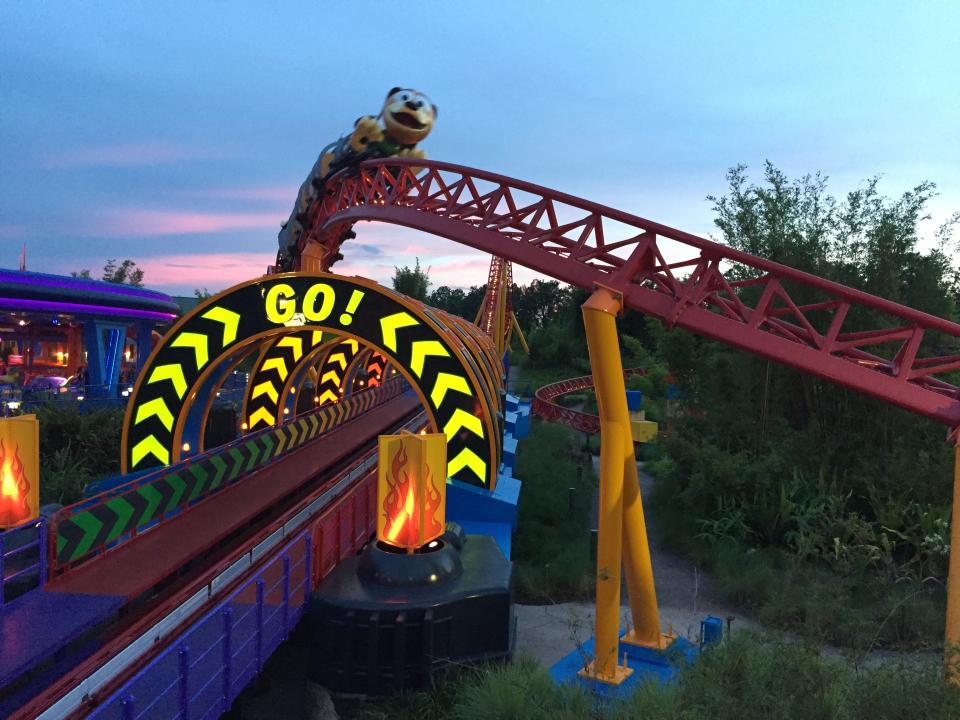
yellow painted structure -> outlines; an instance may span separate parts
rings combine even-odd
[[[397,435],[383,435],[379,436],[377,518],[377,540],[386,544],[412,552],[440,536],[445,531],[445,501],[447,457],[447,438],[444,433],[418,434],[405,433]]]
[[[0,528],[14,527],[39,517],[39,424],[34,414],[0,419]]]
[[[955,450],[954,482],[951,523],[951,542],[950,546],[945,638],[945,668],[947,680],[955,684],[960,684],[960,437],[954,434]]]
[[[598,403],[601,431],[599,530],[597,557],[595,658],[582,674],[593,679],[615,684],[622,682],[632,671],[618,664],[621,561],[625,569],[633,626],[623,641],[654,648],[664,648],[669,640],[661,631],[651,562],[633,447],[635,429],[626,405],[626,393],[615,318],[622,308],[622,299],[618,292],[599,286],[582,308],[589,354]],[[638,433],[644,437],[656,432],[656,424],[639,420]]]

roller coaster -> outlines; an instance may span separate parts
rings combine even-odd
[[[370,159],[328,176],[299,216],[302,228],[288,246],[279,271],[224,290],[182,317],[158,344],[135,384],[124,425],[122,455],[129,482],[26,528],[37,558],[38,587],[2,607],[0,669],[5,706],[12,717],[215,717],[224,712],[296,623],[312,590],[337,563],[369,539],[375,519],[372,490],[376,436],[397,428],[426,429],[448,435],[448,478],[481,493],[495,493],[502,448],[503,354],[514,326],[508,300],[511,262],[594,293],[583,308],[594,384],[600,401],[601,483],[595,660],[587,672],[598,681],[617,682],[621,559],[625,570],[634,628],[625,641],[656,648],[663,644],[629,428],[615,322],[617,315],[631,309],[874,397],[945,424],[954,443],[960,421],[960,393],[948,376],[960,367],[960,325],[614,209],[508,177],[423,158]],[[492,255],[491,284],[475,325],[364,280],[331,272],[361,221],[389,222],[458,242]],[[219,449],[204,446],[211,399],[224,378],[247,357],[255,360],[243,405],[241,438]],[[960,553],[951,554],[947,641],[960,642]],[[953,523],[953,547],[960,547],[960,523]],[[57,619],[38,627],[38,617]]]

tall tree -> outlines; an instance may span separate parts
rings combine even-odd
[[[137,287],[143,287],[144,271],[138,267],[134,261],[125,258],[118,266],[115,259],[108,259],[103,269],[102,280],[118,284],[126,284]],[[92,275],[90,269],[80,269],[82,270],[70,272],[73,277],[91,279]]]
[[[108,260],[103,269],[103,274],[102,278],[104,281],[119,284],[126,284],[137,287],[142,287],[143,282],[144,271],[138,267],[136,263],[128,259],[124,259],[118,266],[113,258]]]
[[[429,279],[429,268],[425,270],[421,268],[418,257],[414,269],[407,266],[401,267],[395,266],[395,274],[392,282],[394,290],[408,296],[422,301],[426,301],[429,287],[431,283]]]

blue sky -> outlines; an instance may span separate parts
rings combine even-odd
[[[927,178],[939,184],[930,229],[960,206],[960,4],[953,2],[729,2],[701,3],[525,2],[395,3],[247,2],[87,2],[7,2],[0,5],[0,267],[15,267],[21,244],[27,242],[29,270],[57,272],[101,267],[106,258],[131,258],[145,268],[147,286],[185,295],[197,287],[219,289],[262,272],[276,254],[276,231],[320,148],[349,129],[358,115],[377,113],[386,91],[395,84],[420,88],[440,106],[437,127],[423,145],[430,157],[474,166],[563,190],[698,234],[713,232],[708,193],[723,193],[725,169],[742,161],[758,172],[767,158],[792,175],[822,170],[838,196],[879,172],[882,191],[893,196]],[[418,255],[436,284],[482,284],[488,259],[465,247],[385,225],[364,224],[337,271],[388,281],[396,264],[411,264]]]

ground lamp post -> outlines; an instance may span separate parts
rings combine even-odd
[[[457,526],[444,523],[447,474],[447,436],[443,433],[419,434],[381,435],[378,446],[376,537],[358,555],[345,558],[319,585],[308,610],[313,639],[310,673],[313,680],[337,692],[375,694],[430,687],[434,674],[449,666],[508,658],[512,654],[515,627],[511,597],[512,567],[491,536],[467,535]]]

